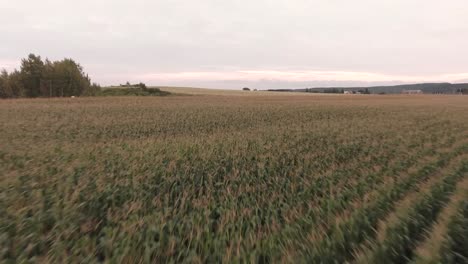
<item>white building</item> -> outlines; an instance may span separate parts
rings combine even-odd
[[[402,94],[423,94],[423,91],[421,90],[404,90],[403,89]]]

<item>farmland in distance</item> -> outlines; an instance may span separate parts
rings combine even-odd
[[[110,97],[0,100],[0,261],[74,262],[212,262],[403,263],[461,263],[466,260],[468,209],[468,96],[338,95],[284,94],[261,92],[190,92],[188,87],[181,96],[153,97]]]

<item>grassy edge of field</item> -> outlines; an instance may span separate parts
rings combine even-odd
[[[174,95],[170,92],[166,91],[164,91],[156,87],[116,87],[110,86],[112,87],[105,87],[101,88],[101,90],[97,92],[96,96],[165,96]]]

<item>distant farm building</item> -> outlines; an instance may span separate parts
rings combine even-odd
[[[404,90],[403,89],[402,94],[423,94],[423,91],[421,90]]]

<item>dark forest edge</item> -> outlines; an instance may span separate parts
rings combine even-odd
[[[97,96],[164,96],[171,93],[155,88],[148,88],[144,83],[134,84],[127,83],[118,87],[102,88],[99,84],[91,82],[90,77],[84,72],[83,67],[72,59],[66,58],[58,61],[42,60],[41,57],[34,54],[29,54],[27,58],[21,60],[20,69],[7,72],[4,68],[0,74],[0,98],[26,98],[49,97]]]
[[[356,87],[336,87],[314,88],[292,89],[270,89],[267,91],[280,92],[295,92],[318,93],[350,94],[421,94],[468,94],[468,83],[420,83],[416,84],[410,84],[387,86]]]
[[[100,89],[96,94],[98,96],[165,96],[170,95],[172,94],[166,91],[162,91],[158,88],[154,88],[154,87],[149,88],[144,84],[141,83],[137,85],[122,86],[118,87],[108,87]]]

